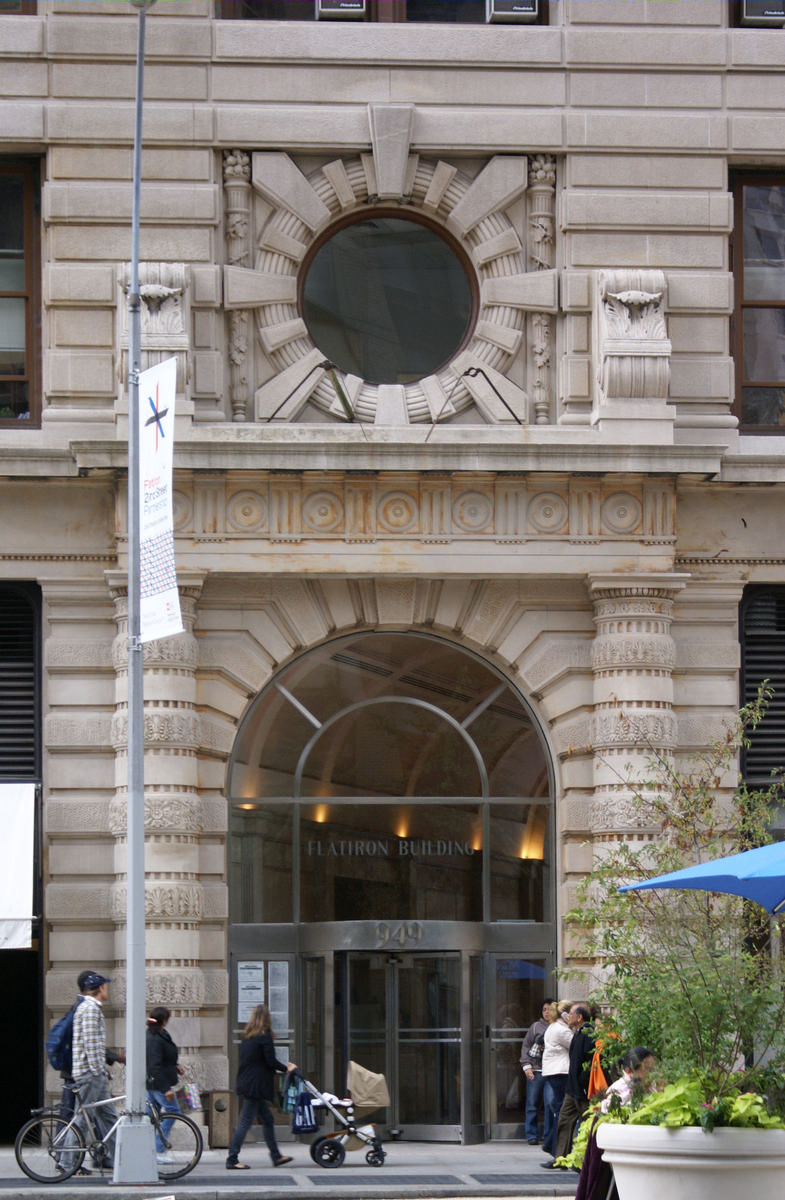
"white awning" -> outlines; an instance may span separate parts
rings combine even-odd
[[[31,947],[33,905],[35,801],[35,785],[28,783],[0,785],[0,949],[25,949]]]

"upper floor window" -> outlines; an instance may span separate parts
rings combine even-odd
[[[40,276],[38,231],[39,201],[37,164],[31,160],[0,161],[0,423],[38,418],[39,409]]]
[[[11,13],[35,14],[36,10],[36,0],[0,0],[0,15]]]
[[[342,19],[381,22],[480,24],[492,21],[539,23],[546,24],[548,0],[218,0],[218,15],[225,19],[293,20]]]
[[[735,249],[736,299],[735,330],[736,384],[736,408],[742,425],[770,432],[785,431],[785,262],[785,179],[758,175],[739,176],[736,184]]]

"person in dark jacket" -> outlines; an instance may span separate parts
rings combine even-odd
[[[179,1108],[175,1098],[174,1088],[185,1069],[178,1065],[178,1049],[166,1028],[171,1015],[170,1010],[162,1005],[151,1010],[147,1023],[146,1046],[147,1099],[158,1109],[164,1112],[179,1113]],[[156,1131],[156,1144],[157,1162],[170,1163],[174,1161],[161,1140],[160,1134]],[[161,1125],[162,1134],[167,1137],[172,1121],[164,1119]]]
[[[568,1155],[571,1150],[577,1124],[588,1109],[588,1085],[591,1060],[595,1047],[595,1033],[591,1024],[592,1016],[590,1008],[586,1004],[578,1003],[572,1006],[568,1015],[568,1021],[574,1032],[569,1049],[569,1065],[566,1092],[558,1120],[554,1160]],[[542,1165],[553,1166],[553,1162]]]
[[[240,1051],[236,1091],[242,1102],[240,1118],[232,1136],[226,1161],[226,1169],[248,1169],[247,1165],[238,1161],[243,1142],[256,1116],[261,1123],[266,1144],[275,1167],[291,1162],[293,1158],[282,1154],[276,1142],[273,1117],[268,1105],[274,1098],[274,1074],[296,1070],[296,1063],[283,1064],[276,1058],[269,1009],[265,1004],[256,1006],[244,1030]]]

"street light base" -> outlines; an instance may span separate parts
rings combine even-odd
[[[122,1121],[116,1130],[113,1180],[113,1184],[158,1183],[154,1129],[147,1117],[139,1119],[129,1117]]]

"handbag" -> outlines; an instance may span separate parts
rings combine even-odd
[[[304,1088],[297,1093],[292,1116],[292,1133],[297,1134],[311,1134],[319,1131],[310,1095]]]
[[[176,1096],[181,1112],[187,1113],[202,1108],[201,1097],[197,1087],[192,1083],[183,1083],[182,1087],[176,1092]]]

